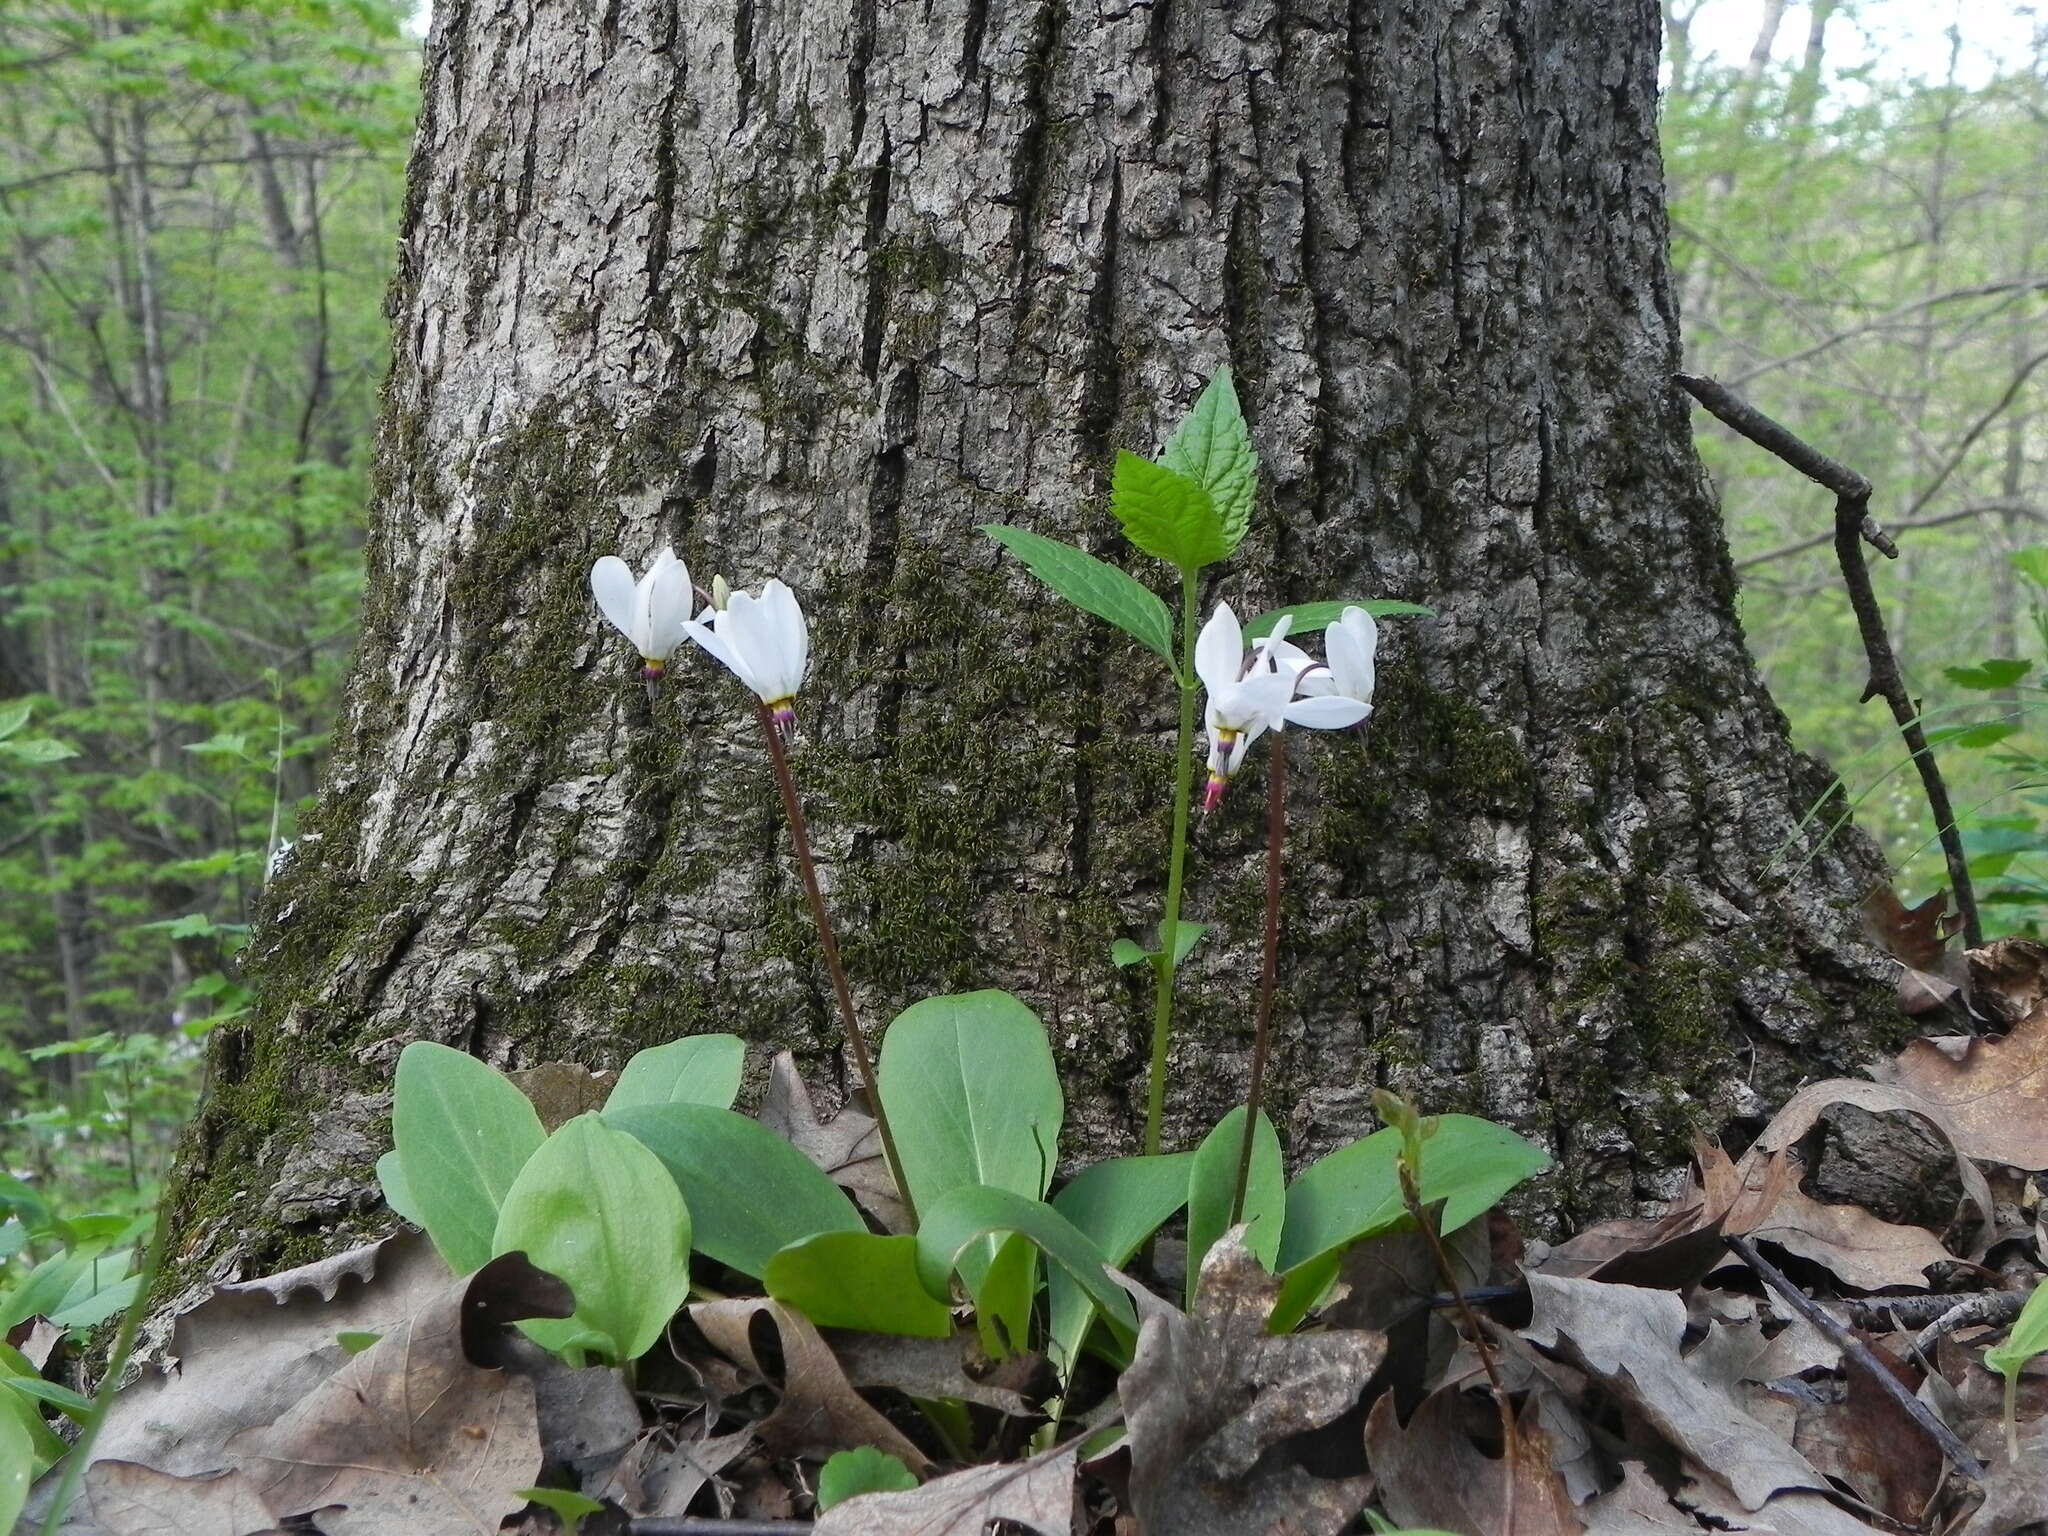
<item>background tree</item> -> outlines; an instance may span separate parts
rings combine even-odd
[[[1743,649],[1726,549],[1669,376],[1679,360],[1654,122],[1659,18],[1652,4],[1425,4],[1363,12],[1317,1],[1082,14],[1047,0],[987,4],[448,9],[436,16],[406,211],[361,652],[323,797],[257,942],[260,1010],[223,1032],[179,1207],[188,1261],[270,1257],[362,1210],[397,1049],[424,1034],[510,1065],[567,1055],[602,1063],[646,1042],[714,1025],[834,1063],[833,1029],[747,712],[723,678],[694,669],[652,709],[587,597],[591,557],[674,542],[699,572],[789,579],[810,601],[817,656],[803,771],[857,990],[872,1024],[922,992],[1012,985],[1045,1012],[1093,1146],[1129,1140],[1142,1073],[1144,1008],[1104,955],[1156,903],[1173,699],[1155,666],[1054,603],[972,529],[999,518],[1114,549],[1101,496],[1114,447],[1152,448],[1215,364],[1234,364],[1266,465],[1265,496],[1230,595],[1257,605],[1338,591],[1428,600],[1442,616],[1395,632],[1365,743],[1301,754],[1302,836],[1274,1100],[1296,1155],[1358,1130],[1376,1082],[1511,1121],[1560,1153],[1540,1211],[1577,1219],[1650,1194],[1691,1134],[1893,1027],[1885,970],[1854,936],[1853,903],[1878,869],[1845,838],[1790,883],[1765,873],[1826,777],[1794,753]],[[1248,942],[1199,952],[1168,1136],[1184,1144],[1239,1087],[1249,992]],[[1257,904],[1258,808],[1244,795],[1201,829],[1188,916],[1227,922]]]

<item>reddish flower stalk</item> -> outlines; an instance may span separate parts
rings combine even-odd
[[[1251,1072],[1246,1101],[1246,1114],[1229,1220],[1235,1226],[1242,1218],[1271,1038],[1272,1017],[1276,993],[1282,888],[1285,817],[1286,757],[1284,734],[1275,731],[1269,748],[1268,843],[1264,943]]]
[[[851,990],[819,886],[807,832],[807,824],[792,776],[777,715],[766,703],[757,703],[757,718],[768,746],[803,885],[819,937],[825,963],[834,985],[838,1009],[856,1069],[874,1114],[886,1162],[912,1228],[917,1225],[917,1212],[903,1171],[872,1063],[859,1024]]]

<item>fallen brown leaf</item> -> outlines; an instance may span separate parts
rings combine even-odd
[[[969,1374],[966,1366],[968,1350],[978,1348],[978,1338],[970,1329],[946,1338],[926,1338],[829,1330],[824,1335],[850,1384],[857,1389],[887,1387],[924,1399],[953,1398],[1019,1417],[1033,1413],[1036,1402],[1008,1383],[1014,1368],[1043,1364],[1039,1358],[1022,1352],[1005,1358],[986,1379]]]
[[[2036,1422],[2020,1440],[2018,1458],[2001,1457],[1990,1469],[1983,1503],[1961,1529],[1959,1536],[2016,1536],[2048,1520],[2048,1422]]]
[[[1948,916],[1949,896],[1945,889],[1908,909],[1889,885],[1875,886],[1861,903],[1865,933],[1903,963],[1921,971],[1941,971],[1948,940],[1954,931]]]
[[[542,1464],[532,1381],[475,1365],[464,1351],[464,1335],[526,1317],[567,1315],[561,1284],[513,1253],[492,1261],[467,1281],[450,1285],[416,1315],[397,1324],[275,1423],[234,1436],[227,1449],[273,1507],[288,1517],[323,1509],[319,1523],[326,1536],[370,1536],[402,1529],[420,1536],[476,1532],[488,1535],[526,1502],[510,1490],[531,1485]]]
[[[1793,1186],[1782,1191],[1770,1216],[1747,1235],[1823,1266],[1846,1284],[1864,1290],[1902,1287],[1925,1288],[1927,1267],[1955,1259],[1934,1234],[1923,1228],[1885,1222],[1859,1206],[1818,1203]]]
[[[1287,1444],[1330,1425],[1352,1410],[1386,1350],[1384,1336],[1363,1330],[1335,1329],[1312,1334],[1273,1336],[1266,1326],[1279,1292],[1279,1281],[1258,1265],[1234,1228],[1205,1257],[1194,1310],[1186,1316],[1154,1315],[1143,1323],[1133,1362],[1119,1381],[1131,1455],[1130,1498],[1141,1529],[1155,1536],[1333,1536],[1347,1527],[1370,1493],[1369,1477],[1318,1475]]]
[[[1904,1523],[1918,1522],[1941,1482],[1946,1462],[1926,1432],[1906,1414],[1897,1401],[1860,1369],[1847,1371],[1841,1401],[1804,1401],[1800,1404],[1793,1444],[1811,1463],[1849,1488],[1865,1504]],[[1896,1372],[1909,1388],[1918,1387],[1917,1372]]]
[[[598,1496],[611,1498],[634,1515],[672,1517],[685,1515],[705,1485],[716,1481],[729,1466],[743,1457],[757,1444],[751,1427],[723,1435],[680,1436],[665,1427],[647,1431],[620,1461]]]
[[[1911,1041],[1891,1065],[1887,1080],[1947,1113],[1955,1128],[1953,1139],[1966,1155],[2029,1170],[2048,1169],[2048,1008],[2036,1008],[2002,1038],[1971,1040],[1959,1062],[1926,1041]]]
[[[274,1530],[279,1522],[252,1478],[237,1470],[198,1478],[177,1477],[133,1462],[96,1459],[84,1476],[81,1503],[104,1536],[254,1536]]]
[[[1493,1399],[1453,1383],[1430,1395],[1405,1427],[1398,1422],[1390,1395],[1381,1395],[1367,1419],[1365,1434],[1368,1461],[1387,1512],[1404,1524],[1480,1533],[1504,1530],[1506,1510],[1513,1508],[1513,1536],[1576,1536],[1586,1529],[1552,1464],[1552,1449],[1532,1407],[1523,1412],[1517,1430],[1518,1456],[1488,1457],[1475,1444],[1474,1431],[1499,1438],[1501,1421]]]
[[[875,1119],[849,1105],[828,1121],[821,1119],[789,1051],[777,1054],[757,1119],[789,1141],[848,1192],[890,1233],[903,1234],[913,1229],[888,1170]]]
[[[1778,1494],[1758,1511],[1750,1512],[1710,1477],[1689,1482],[1676,1497],[1677,1504],[1700,1513],[1709,1529],[1772,1536],[1881,1536],[1880,1529],[1856,1518],[1819,1493],[1801,1491]]]
[[[1783,1153],[1755,1153],[1736,1165],[1717,1144],[1703,1140],[1694,1145],[1694,1168],[1685,1191],[1667,1214],[1654,1218],[1619,1218],[1597,1225],[1554,1247],[1540,1266],[1542,1273],[1628,1284],[1682,1288],[1705,1276],[1725,1254],[1724,1235],[1747,1235],[1767,1214],[1791,1179]]]
[[[1580,1511],[1589,1536],[1662,1536],[1666,1533],[1699,1536],[1700,1524],[1673,1504],[1666,1493],[1640,1462],[1623,1463],[1623,1483],[1585,1504]]]
[[[543,1126],[550,1134],[580,1114],[601,1110],[619,1075],[614,1071],[593,1072],[587,1067],[572,1063],[550,1062],[506,1074],[534,1105]]]
[[[763,1446],[775,1454],[823,1458],[838,1450],[866,1445],[897,1457],[914,1471],[924,1473],[930,1462],[923,1452],[855,1391],[817,1329],[800,1314],[766,1298],[738,1298],[692,1305],[687,1313],[713,1347],[760,1378],[778,1386],[782,1398],[772,1413],[753,1428]],[[771,1325],[779,1337],[782,1366],[779,1381],[755,1353],[754,1328]]]
[[[1542,1348],[1557,1350],[1634,1408],[1688,1459],[1726,1482],[1746,1510],[1757,1510],[1782,1490],[1827,1487],[1819,1471],[1745,1410],[1734,1392],[1705,1380],[1680,1354],[1686,1323],[1684,1304],[1671,1292],[1534,1274],[1529,1277],[1534,1316],[1522,1336]]]
[[[935,1479],[914,1490],[855,1496],[825,1512],[813,1527],[817,1536],[980,1536],[985,1532],[1001,1531],[1010,1536],[1071,1536],[1076,1522],[1076,1447],[1068,1444],[1022,1462],[973,1467]]]

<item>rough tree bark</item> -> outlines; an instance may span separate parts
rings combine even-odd
[[[391,311],[396,329],[360,658],[328,781],[251,952],[262,1006],[218,1041],[212,1095],[187,1143],[177,1220],[183,1276],[294,1257],[378,1216],[370,1179],[401,1045],[428,1036],[509,1067],[562,1057],[603,1065],[683,1031],[729,1028],[839,1075],[835,1029],[748,706],[701,658],[653,709],[585,588],[592,557],[675,544],[702,578],[788,579],[811,610],[817,654],[799,762],[859,998],[872,1028],[918,995],[988,984],[1015,988],[1046,1017],[1070,1085],[1070,1149],[1129,1149],[1142,1100],[1146,999],[1105,952],[1158,914],[1170,769],[1172,691],[1147,655],[1055,603],[973,528],[1012,520],[1121,558],[1103,494],[1113,448],[1152,450],[1218,363],[1233,363],[1266,469],[1252,538],[1213,592],[1248,608],[1339,593],[1425,600],[1441,617],[1389,625],[1377,713],[1364,742],[1296,742],[1294,862],[1272,1103],[1296,1158],[1361,1131],[1376,1083],[1512,1122],[1559,1154],[1528,1213],[1560,1225],[1657,1193],[1693,1131],[1754,1109],[1804,1072],[1852,1060],[1897,1023],[1882,962],[1856,936],[1852,903],[1878,871],[1866,844],[1841,838],[1811,861],[1796,825],[1827,779],[1795,751],[1742,646],[1730,561],[1671,373],[1679,359],[1655,126],[1655,0],[1169,0],[1089,9],[1066,0],[612,0],[595,5],[438,6]],[[1185,1146],[1242,1087],[1260,895],[1261,796],[1253,789],[1199,828],[1188,916],[1223,925],[1187,973],[1168,1138]]]

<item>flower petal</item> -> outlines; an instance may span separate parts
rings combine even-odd
[[[1242,672],[1244,651],[1241,627],[1230,605],[1224,601],[1218,605],[1198,636],[1195,653],[1196,673],[1212,693],[1238,682]]]
[[[1285,707],[1284,716],[1288,722],[1316,729],[1336,729],[1356,724],[1368,717],[1371,712],[1370,704],[1360,700],[1339,695],[1326,695],[1296,700]]]
[[[685,635],[751,687],[747,671],[726,641],[707,624],[691,621],[681,626]]]
[[[772,625],[776,655],[774,680],[783,685],[780,697],[793,697],[806,678],[808,655],[808,631],[805,618],[793,592],[781,580],[771,579],[763,587],[762,606]]]
[[[651,586],[648,614],[648,641],[654,648],[644,653],[653,659],[666,659],[682,640],[683,625],[690,617],[694,595],[687,566],[666,546],[658,555],[649,575]]]
[[[593,596],[606,620],[617,630],[630,638],[635,602],[635,582],[630,568],[619,557],[607,555],[594,562],[590,574],[590,584]]]
[[[735,591],[719,621],[718,630],[735,656],[735,670],[764,702],[774,702],[786,696],[779,688],[781,667],[777,657],[774,620],[766,610],[761,599],[743,591]]]
[[[1347,607],[1337,623],[1330,626],[1326,638],[1331,672],[1340,693],[1369,702],[1375,683],[1375,661],[1378,633],[1376,622],[1363,608]]]

